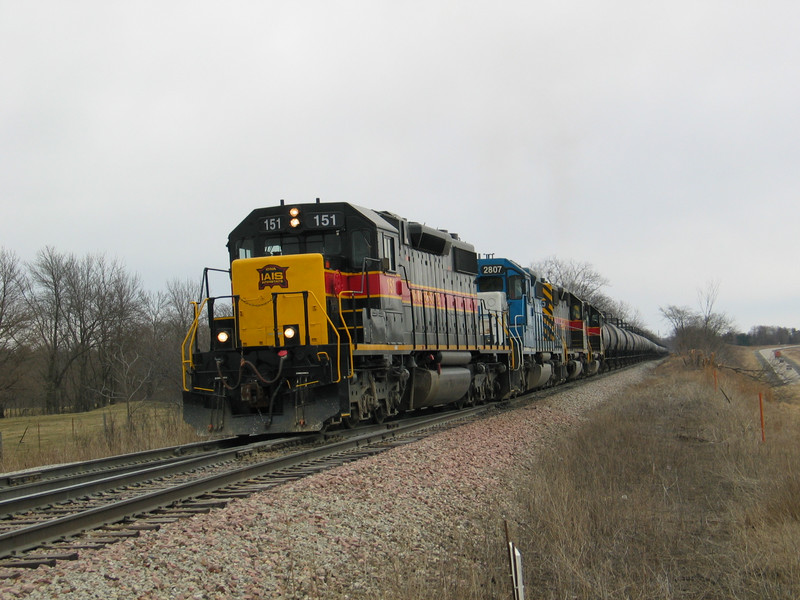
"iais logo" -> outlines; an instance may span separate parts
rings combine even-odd
[[[288,280],[286,276],[287,267],[283,267],[273,264],[269,264],[258,270],[259,276],[259,291],[269,287],[277,286],[283,288],[288,287]]]

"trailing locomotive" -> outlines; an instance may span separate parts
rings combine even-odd
[[[351,425],[370,419],[378,422],[404,411],[446,404],[464,405],[513,396],[528,390],[599,371],[610,352],[624,339],[625,345],[615,360],[628,360],[655,351],[638,336],[631,343],[622,328],[603,329],[602,315],[569,293],[537,279],[533,273],[506,259],[479,259],[473,247],[453,234],[417,223],[388,212],[378,212],[346,203],[316,203],[285,205],[254,210],[228,235],[231,295],[211,298],[206,269],[203,299],[195,304],[195,319],[183,345],[184,419],[199,429],[230,434],[246,434],[317,431],[333,424]]]

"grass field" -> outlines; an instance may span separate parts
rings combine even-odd
[[[530,582],[537,598],[800,598],[800,450],[796,442],[799,424],[796,396],[765,404],[765,443],[762,439],[758,392],[761,385],[732,372],[689,371],[673,360],[659,368],[657,376],[616,403],[601,408],[575,435],[563,440],[556,452],[541,461],[526,493],[518,501],[528,527],[539,534],[529,548]]]
[[[196,440],[197,436],[189,426],[183,423],[179,405],[153,402],[137,402],[129,405],[119,404],[84,413],[23,417],[0,419],[0,433],[2,437],[2,455],[0,459],[0,472],[8,472],[50,464],[82,461],[116,454],[133,452],[153,448],[171,446]]]
[[[399,571],[393,598],[491,599],[499,581],[505,584],[506,598],[511,596],[503,522],[507,522],[523,557],[526,597],[551,600],[731,598],[800,599],[800,424],[800,389],[767,390],[742,364],[716,370],[689,368],[677,357],[660,364],[651,378],[593,412],[582,426],[568,432],[534,462],[520,465],[509,476],[509,493],[485,510],[484,534],[467,540],[454,536],[451,553],[465,558],[455,562],[437,589],[408,589],[415,574]],[[758,392],[764,397],[765,442],[762,438]],[[479,570],[461,565],[483,565]]]

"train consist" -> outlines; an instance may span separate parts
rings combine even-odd
[[[253,210],[229,235],[231,295],[210,298],[207,268],[204,274],[204,298],[195,304],[195,318],[183,346],[184,419],[199,429],[228,434],[250,434],[317,431],[334,424],[349,426],[368,420],[377,421],[418,408],[451,404],[459,406],[502,399],[665,353],[665,349],[640,335],[607,321],[599,310],[509,259],[477,256],[473,246],[451,233],[408,220],[389,212],[378,212],[347,203],[316,203],[277,206]]]

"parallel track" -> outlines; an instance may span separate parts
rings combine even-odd
[[[391,424],[377,432],[355,434],[349,438],[281,456],[264,459],[251,454],[246,457],[250,464],[242,464],[242,449],[231,449],[156,466],[91,482],[4,500],[0,506],[11,517],[0,521],[7,529],[0,534],[0,567],[33,567],[43,564],[53,565],[58,560],[77,558],[76,550],[100,545],[138,534],[138,530],[158,528],[161,523],[223,506],[230,499],[244,496],[413,441],[455,422],[463,422],[499,406],[494,404]]]
[[[89,478],[102,473],[112,474],[128,469],[133,470],[160,460],[178,459],[185,456],[239,446],[249,443],[241,438],[232,437],[191,443],[184,445],[113,456],[75,463],[45,466],[33,469],[0,475],[0,500],[26,494],[33,490],[41,491],[59,486],[61,482],[68,481],[74,482],[80,478]]]
[[[54,476],[46,483],[28,483],[17,487],[0,486],[0,511],[9,515],[0,521],[0,568],[33,567],[78,558],[78,550],[97,547],[139,534],[141,530],[156,529],[165,523],[223,506],[231,499],[242,497],[428,436],[437,431],[479,418],[483,413],[510,410],[581,384],[586,380],[576,380],[556,387],[542,389],[512,400],[455,411],[385,423],[381,426],[309,437],[266,441],[226,449],[220,448],[190,456],[159,458],[158,464],[143,464],[132,469],[130,460],[113,457],[125,465],[116,472],[108,471],[68,475],[66,484]],[[318,444],[302,451],[287,453],[286,444]],[[184,450],[168,449],[173,455]],[[258,456],[269,451],[270,457]],[[337,437],[339,441],[325,441]],[[31,493],[20,494],[23,489]],[[58,468],[44,470],[55,472]]]

